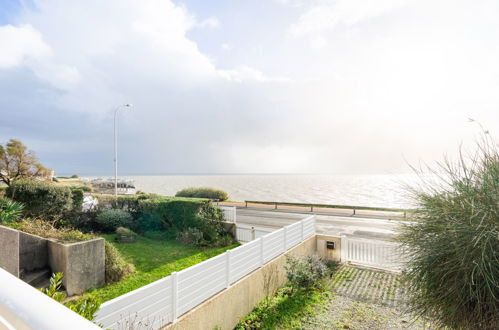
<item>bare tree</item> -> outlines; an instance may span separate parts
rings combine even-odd
[[[47,178],[50,176],[51,170],[46,168],[41,164],[38,161],[34,153],[28,150],[26,146],[20,141],[12,138],[6,145],[0,145],[0,181],[2,181],[9,186],[14,180],[25,178]]]

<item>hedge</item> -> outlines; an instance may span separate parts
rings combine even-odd
[[[177,192],[175,196],[178,197],[204,198],[223,201],[228,199],[229,195],[224,191],[208,187],[190,187],[181,190]]]
[[[17,180],[10,185],[6,191],[6,196],[17,202],[23,203],[25,207],[23,212],[25,216],[37,218],[41,218],[49,220],[61,218],[66,212],[72,209],[73,203],[72,194],[70,188],[42,181],[30,180]]]

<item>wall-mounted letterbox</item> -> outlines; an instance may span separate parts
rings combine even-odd
[[[335,248],[335,242],[333,241],[326,241],[326,245],[327,249],[331,249],[334,250]]]

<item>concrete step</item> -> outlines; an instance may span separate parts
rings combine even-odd
[[[49,286],[50,282],[51,273],[50,269],[46,268],[38,270],[23,274],[22,278],[21,279],[32,286],[36,288],[44,288]]]

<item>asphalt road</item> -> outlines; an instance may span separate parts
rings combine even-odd
[[[352,237],[366,238],[382,240],[392,240],[396,235],[397,229],[400,225],[402,221],[370,218],[326,215],[316,215],[317,233],[336,235],[344,235]],[[263,227],[279,228],[301,220],[309,216],[311,213],[302,213],[264,210],[247,208],[237,208],[237,222],[242,224]]]

